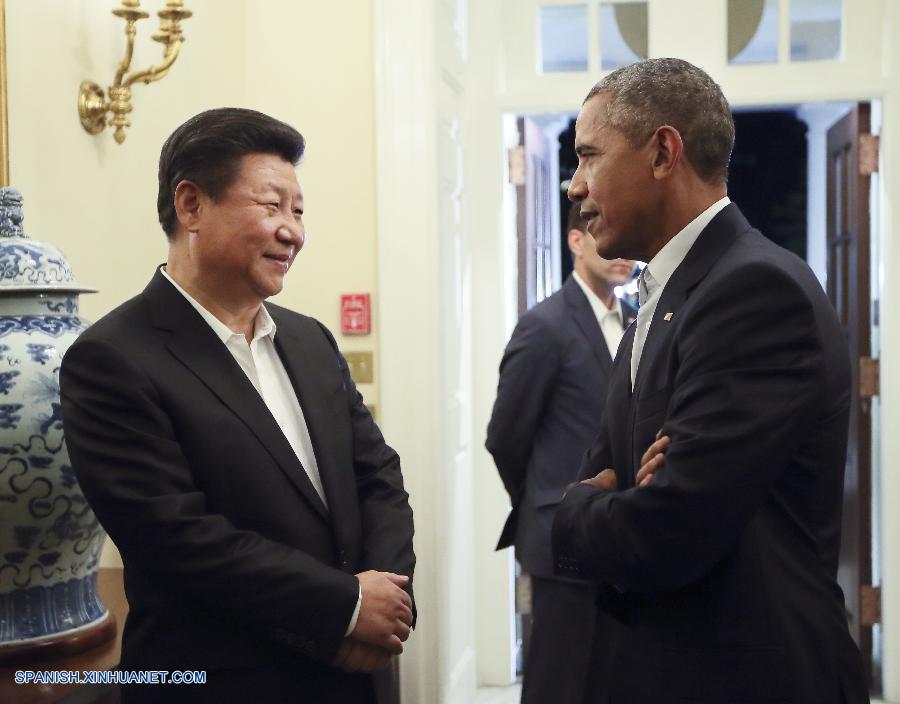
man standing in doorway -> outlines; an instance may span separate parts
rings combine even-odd
[[[600,650],[591,666],[597,683],[587,701],[641,704],[767,702],[798,704],[857,704],[868,701],[859,653],[849,634],[842,593],[836,581],[850,396],[849,356],[835,312],[807,264],[756,232],[727,197],[726,177],[735,132],[730,109],[719,87],[702,70],[680,59],[651,59],[612,72],[589,92],[576,123],[577,167],[568,195],[579,204],[601,256],[637,258],[649,262],[640,279],[641,307],[637,323],[624,338],[598,436],[579,473],[584,481],[569,490],[556,516],[552,542],[560,573],[593,578],[599,585],[604,607],[615,615],[611,658]]]
[[[592,586],[583,581],[554,575],[550,538],[553,517],[567,485],[574,480],[583,454],[591,444],[602,412],[614,357],[625,328],[633,321],[637,311],[615,297],[614,288],[628,282],[635,264],[631,260],[600,258],[576,205],[572,205],[568,221],[568,243],[575,269],[561,290],[535,306],[521,317],[502,358],[497,396],[488,428],[487,449],[491,452],[513,505],[498,544],[498,550],[512,545],[523,570],[531,576],[533,626],[524,668],[523,704],[579,704],[598,618]]]
[[[61,368],[61,391],[67,443],[83,493],[122,554],[129,611],[123,635],[122,668],[132,670],[205,670],[206,685],[128,688],[122,702],[333,702],[371,704],[392,655],[401,652],[415,618],[411,596],[413,520],[397,454],[386,444],[354,384],[332,335],[318,321],[265,301],[282,290],[284,278],[305,241],[303,196],[294,170],[304,151],[304,139],[293,127],[255,111],[227,107],[201,113],[180,126],[163,145],[159,165],[158,215],[169,242],[168,257],[143,292],[98,321],[69,348]]]

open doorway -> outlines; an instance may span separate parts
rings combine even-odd
[[[730,197],[737,203],[750,222],[772,240],[803,258],[807,258],[807,232],[809,224],[807,216],[808,166],[807,124],[797,107],[791,108],[735,111],[736,141],[730,166],[728,188]],[[559,172],[562,183],[568,183],[578,166],[574,151],[575,119],[571,116],[566,128],[559,135]],[[572,270],[571,262],[561,261],[563,281]],[[561,220],[561,237],[565,239],[564,224]],[[563,189],[560,196],[565,203],[566,197]],[[766,168],[777,163],[778,168]]]
[[[849,266],[849,204],[832,182],[856,178],[857,157],[829,157],[830,134],[846,116],[860,109],[855,103],[811,103],[796,105],[747,108],[734,111],[737,137],[730,170],[729,196],[765,236],[806,260],[826,290],[834,286],[836,266]],[[568,204],[565,191],[577,165],[574,150],[574,114],[556,113],[522,116],[505,123],[517,125],[519,146],[515,162],[520,166],[516,194],[516,222],[507,224],[518,233],[520,313],[560,287],[572,270],[565,221]],[[865,600],[877,599],[877,589],[871,589],[880,582],[880,536],[871,527],[879,525],[880,429],[877,392],[860,402],[871,422],[857,427],[851,435],[850,453],[858,456],[848,464],[845,498],[845,534],[839,579],[847,601],[848,623],[870,666],[873,691],[880,691],[881,654],[880,631],[876,616],[864,613]],[[857,312],[849,311],[847,324],[865,317],[863,328],[855,333],[866,339],[865,356],[878,359],[877,277],[852,275],[863,290]],[[869,183],[859,205],[865,208],[864,235],[872,247],[863,266],[878,271],[878,186]],[[529,593],[526,576],[519,576],[516,603],[519,664],[528,645]],[[880,132],[880,105],[865,108],[867,132]],[[863,375],[856,370],[857,353],[853,351],[854,379],[858,383]],[[877,170],[868,172],[868,178],[878,179]],[[622,297],[630,293],[629,287],[623,288]],[[542,228],[536,237],[535,222]]]

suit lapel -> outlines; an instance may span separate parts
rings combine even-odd
[[[172,331],[167,346],[171,353],[188,368],[218,397],[220,401],[242,420],[286,475],[324,520],[330,521],[327,511],[296,455],[261,397],[222,342],[186,299],[158,271],[143,293],[150,304],[153,322],[156,327]]]
[[[633,395],[638,396],[648,368],[652,365],[653,361],[667,338],[671,327],[670,322],[686,298],[686,290],[678,279],[678,268],[667,284],[656,307],[644,345],[635,378]]]
[[[337,358],[334,354],[324,354],[322,345],[312,345],[294,320],[283,315],[275,308],[269,306],[269,311],[276,323],[275,346],[290,379],[302,409],[315,454],[320,476],[332,515],[350,515],[342,509],[354,500],[348,494],[348,487],[356,487],[354,482],[344,481],[341,475],[342,466],[347,466],[350,461],[340,458],[341,448],[335,445],[334,420],[329,421],[329,396],[333,396],[336,389],[328,387],[324,380],[336,378],[339,374]],[[332,373],[326,373],[330,366]]]
[[[608,379],[612,368],[612,361],[606,341],[593,310],[586,296],[571,274],[563,287],[563,294],[573,318],[581,331],[587,339],[591,350],[600,363],[604,373]]]
[[[633,437],[633,398],[630,374],[630,361],[636,328],[632,322],[626,330],[617,354],[617,362],[611,379],[604,413],[609,414],[610,440],[613,451],[614,468],[616,472],[618,486],[623,489],[632,487],[634,483],[629,464],[624,464],[620,458],[630,457],[632,453]],[[625,448],[621,447],[624,442]]]
[[[693,288],[703,279],[715,263],[742,233],[752,228],[734,204],[729,204],[717,214],[703,230],[681,263],[675,270],[666,285],[655,310],[642,352],[635,380],[633,395],[637,398],[648,370],[652,366],[660,350],[664,348],[671,328],[671,321],[675,320]]]

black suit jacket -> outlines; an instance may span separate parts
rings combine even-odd
[[[850,392],[848,352],[835,312],[806,264],[754,231],[734,205],[729,205],[710,222],[667,284],[654,314],[632,394],[629,368],[635,328],[629,330],[621,346],[599,437],[585,458],[580,477],[592,476],[605,467],[616,468],[619,491],[609,493],[581,485],[569,491],[557,515],[552,538],[560,572],[590,577],[601,583],[604,605],[617,616],[613,659],[608,674],[613,702],[786,702],[809,704],[867,701],[859,654],[848,632],[842,593],[836,582]],[[640,457],[660,429],[672,439],[664,464],[649,487],[634,487]]]
[[[302,407],[308,425],[328,503],[327,510],[266,405],[221,341],[183,296],[158,272],[144,291],[90,327],[67,352],[61,370],[61,392],[67,443],[74,469],[86,498],[121,552],[130,611],[124,633],[122,666],[137,669],[208,669],[284,666],[310,684],[306,691],[324,699],[342,696],[353,677],[328,667],[348,625],[359,595],[355,573],[372,568],[413,576],[412,515],[402,483],[399,458],[385,442],[356,389],[331,334],[317,321],[271,304],[265,304],[277,325],[275,344]]]
[[[554,578],[550,539],[553,517],[566,487],[576,476],[582,455],[591,446],[604,405],[613,361],[591,305],[575,279],[570,276],[561,289],[525,313],[519,321],[507,346],[501,363],[497,396],[488,428],[486,446],[492,455],[511,500],[512,508],[499,540],[498,550],[515,543],[517,557],[527,573],[546,578]],[[624,324],[629,325],[637,312],[623,301]]]

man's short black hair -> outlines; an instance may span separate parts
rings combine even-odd
[[[659,126],[668,125],[677,129],[683,141],[685,154],[698,175],[710,184],[726,183],[729,164],[735,138],[734,120],[729,105],[720,88],[706,72],[684,60],[673,58],[655,58],[645,60],[617,69],[600,80],[587,95],[585,102],[600,94],[608,95],[607,112],[608,124],[622,132],[632,147],[637,148],[652,136]]]
[[[237,178],[242,157],[251,154],[270,154],[278,156],[295,166],[299,163],[305,148],[304,138],[297,130],[285,123],[257,111],[239,108],[219,108],[203,112],[189,119],[175,130],[164,143],[160,154],[158,175],[159,187],[157,205],[160,224],[170,240],[174,237],[178,221],[174,205],[175,188],[183,180],[190,180],[214,200],[221,197]]]

